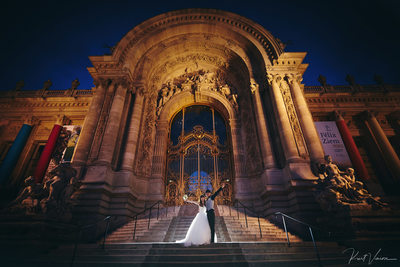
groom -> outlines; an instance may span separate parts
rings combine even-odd
[[[207,216],[211,232],[211,243],[214,243],[215,229],[215,219],[214,204],[214,200],[215,198],[225,186],[225,183],[222,183],[221,187],[213,194],[212,195],[210,190],[206,190],[206,195],[207,197],[206,202],[206,206]]]

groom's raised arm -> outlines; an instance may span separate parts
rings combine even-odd
[[[210,198],[213,200],[215,199],[215,198],[225,186],[225,184],[223,184],[213,195],[212,194]]]

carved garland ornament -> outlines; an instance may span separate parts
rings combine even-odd
[[[137,170],[137,174],[147,176],[151,175],[151,161],[150,159],[152,154],[151,150],[153,142],[153,130],[155,122],[156,97],[155,94],[146,94],[145,98],[146,100],[146,109],[144,115],[144,122],[141,127],[142,131],[142,138],[140,147],[141,147],[136,169]]]
[[[285,75],[275,74],[268,74],[268,80],[271,86],[278,86],[283,98],[284,103],[293,133],[299,155],[303,157],[307,156],[307,150],[300,125],[295,108],[292,98],[288,83],[285,79]],[[288,78],[291,79],[291,77]]]
[[[304,157],[307,155],[307,151],[303,135],[297,115],[289,87],[286,81],[287,80],[282,79],[279,86],[280,86],[281,91],[285,104],[288,115],[294,135],[299,154],[299,155]]]

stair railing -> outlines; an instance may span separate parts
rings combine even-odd
[[[275,214],[276,216],[281,215],[287,239],[288,246],[290,246],[290,241],[286,225],[285,218],[285,217],[291,220],[306,226],[308,229],[312,240],[316,255],[318,260],[319,266],[323,266],[322,265],[319,252],[315,241],[312,229],[312,227],[317,228],[306,223],[292,217],[281,212],[276,212]]]
[[[284,228],[286,235],[288,246],[290,246],[290,240],[286,224],[285,217],[303,225],[304,225],[308,228],[314,247],[316,255],[318,260],[319,266],[323,266],[322,265],[319,252],[317,247],[312,229],[313,228],[322,232],[324,232],[323,230],[319,228],[306,223],[292,217],[281,212],[276,212],[275,214],[276,216],[281,215]],[[262,218],[266,216],[261,215],[245,205],[238,200],[236,200],[233,206],[234,207],[236,203],[237,214],[238,220],[239,218],[239,205],[244,209],[244,213],[246,222],[246,227],[248,227],[247,218],[247,214],[246,210],[249,211],[257,216],[258,223],[260,234],[261,239],[262,237],[262,231],[260,221],[260,217]],[[230,215],[231,217],[231,205],[229,208]],[[328,232],[328,235],[331,236],[331,232]]]
[[[256,212],[253,209],[249,208],[238,200],[236,200],[237,216],[239,220],[239,203],[242,208],[243,208],[245,217],[246,228],[248,228],[247,211],[249,211],[254,214],[257,215],[259,230],[260,234],[260,238],[262,238],[262,231],[260,221],[260,217],[264,217],[262,216],[261,216]]]
[[[138,213],[133,216],[128,216],[134,219],[135,225],[134,223],[133,239],[134,241],[136,234],[136,228],[137,224],[138,216],[146,213],[146,211],[149,211],[149,214],[147,228],[148,230],[150,227],[152,211],[153,207],[157,205],[157,222],[159,219],[159,207],[161,202],[162,204],[162,201],[158,200],[160,201],[158,201],[149,207],[146,208],[142,211]],[[166,215],[168,211],[168,207],[166,207]]]
[[[74,246],[73,253],[70,265],[72,267],[74,263],[75,260],[78,247],[79,239],[80,241],[81,234],[84,229],[87,229],[105,221],[107,222],[103,241],[102,246],[103,250],[105,248],[105,244],[106,236],[108,232],[110,220],[113,216],[106,216],[106,217],[97,221],[93,223],[81,226],[77,226],[75,241]]]
[[[77,226],[76,233],[74,248],[70,266],[72,267],[74,263],[76,256],[79,241],[83,230],[86,229],[93,227],[100,223],[106,222],[106,225],[105,230],[103,236],[102,249],[105,249],[105,244],[109,229],[111,219],[122,215],[109,215],[104,218],[97,221],[96,222],[81,226]],[[144,214],[148,211],[149,211],[148,225],[148,230],[150,227],[152,210],[157,204],[157,221],[159,220],[160,204],[163,202],[160,200],[155,203],[149,207],[144,209],[144,210],[131,216],[127,215],[123,215],[125,216],[134,219],[135,223],[134,226],[133,239],[135,239],[136,229],[137,224],[138,216]],[[165,206],[166,210],[165,212],[167,218],[168,210],[168,206]]]

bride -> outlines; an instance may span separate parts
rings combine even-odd
[[[186,200],[186,202],[194,204],[199,206],[199,211],[193,220],[189,228],[185,238],[181,240],[177,240],[176,243],[182,243],[186,246],[208,244],[210,244],[210,240],[211,232],[207,217],[206,211],[205,200],[205,195],[201,195],[199,203],[192,201]],[[215,234],[215,242],[217,242],[217,238]]]

